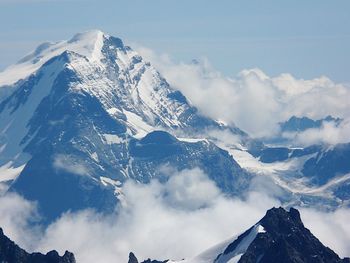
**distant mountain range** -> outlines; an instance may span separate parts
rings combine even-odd
[[[320,128],[324,123],[329,122],[333,122],[338,125],[338,124],[343,120],[339,118],[335,118],[330,115],[322,119],[314,120],[307,117],[299,117],[293,116],[288,120],[279,124],[281,129],[281,132],[299,132],[314,128]]]

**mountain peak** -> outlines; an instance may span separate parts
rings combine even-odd
[[[301,219],[299,211],[291,207],[288,213],[283,207],[269,209],[265,216],[257,223],[264,228],[264,232],[257,235],[255,237],[249,245],[244,253],[240,258],[239,262],[296,262],[332,262],[336,263],[345,262],[349,262],[349,259],[340,259],[338,255],[329,248],[325,246],[306,228],[305,228]]]
[[[104,40],[104,39],[110,37],[102,32],[103,31],[97,30],[90,30],[92,31],[87,31],[80,33],[78,33],[71,38],[71,39],[66,42],[66,50],[73,51],[77,53],[85,56],[92,60],[97,61],[100,59],[101,55],[101,50],[103,46]]]
[[[66,51],[74,52],[83,56],[94,62],[99,62],[101,58],[101,51],[103,47],[105,39],[109,39],[111,37],[98,29],[75,34],[70,40],[55,42],[45,42],[41,44],[33,51],[20,60],[18,63],[9,67],[2,72],[0,72],[0,86],[11,85],[15,83],[19,80],[27,77],[35,72],[50,59],[61,54]],[[117,40],[122,43],[120,39]]]
[[[264,228],[265,230],[269,232],[273,232],[277,234],[280,233],[284,233],[290,231],[290,229],[297,229],[301,228],[304,229],[304,226],[301,219],[299,211],[293,208],[290,208],[289,212],[284,209],[285,208],[280,207],[278,208],[273,208],[267,211],[266,214],[259,222]]]
[[[227,263],[231,262],[248,263],[253,262],[268,263],[272,262],[299,263],[350,263],[349,257],[342,259],[334,252],[329,248],[323,245],[303,224],[301,220],[299,210],[292,208],[288,211],[281,207],[276,208],[274,207],[267,211],[264,217],[256,224],[237,237],[230,241],[226,241],[207,250],[194,258],[187,260],[173,262],[195,263],[199,262],[206,263]]]
[[[100,30],[87,30],[89,31],[80,32],[74,35],[68,42],[69,43],[77,42],[82,41],[90,41],[95,42],[104,37],[104,36],[108,37],[110,36],[106,34]]]

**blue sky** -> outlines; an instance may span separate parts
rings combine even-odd
[[[283,72],[289,72],[297,77],[306,79],[326,75],[338,82],[350,82],[350,1],[346,0],[329,1],[317,0],[296,0],[292,1],[270,0],[241,1],[227,0],[216,1],[196,0],[127,0],[122,1],[98,0],[0,0],[0,70],[18,60],[40,43],[49,40],[68,39],[77,32],[93,29],[99,29],[113,35],[121,37],[127,43],[135,43],[170,55],[178,61],[189,61],[193,58],[206,56],[216,68],[227,75],[236,75],[241,69],[256,67],[260,68],[268,74],[273,76]]]

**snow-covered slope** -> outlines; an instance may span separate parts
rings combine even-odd
[[[177,261],[177,263],[181,262],[186,263],[207,263],[211,262],[220,263],[237,263],[241,257],[246,251],[250,245],[256,237],[258,233],[264,233],[265,231],[261,224],[258,223],[255,225],[242,235],[238,237],[234,237],[219,244],[203,252],[199,255],[191,259],[181,261]],[[234,249],[229,249],[234,245]],[[223,252],[228,251],[227,254]]]
[[[35,72],[49,60],[53,57],[60,55],[65,51],[71,51],[82,55],[86,57],[91,61],[98,63],[100,62],[101,54],[101,49],[103,42],[104,34],[100,31],[96,30],[78,34],[68,41],[52,42],[45,42],[38,46],[34,51],[23,58],[16,64],[9,67],[2,72],[0,72],[0,86],[11,85],[18,81],[27,77]]]

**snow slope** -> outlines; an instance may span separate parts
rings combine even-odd
[[[67,41],[51,42],[47,42],[40,45],[32,52],[23,58],[16,64],[9,67],[0,73],[0,86],[11,85],[20,80],[26,78],[35,72],[46,63],[50,59],[61,54],[65,51],[71,51],[87,57],[91,61],[98,63],[100,62],[101,54],[101,48],[103,44],[103,32],[96,30],[77,34],[71,39]]]
[[[238,236],[225,241],[203,252],[199,255],[194,257],[195,258],[179,261],[169,261],[175,263],[207,263],[211,262],[216,263],[237,263],[242,255],[243,255],[249,246],[254,240],[258,233],[264,233],[265,231],[263,227],[259,224],[255,224],[252,228],[248,230],[248,232],[242,239],[238,240]],[[225,252],[232,243],[237,242],[235,249],[227,254],[224,254],[224,250]]]

